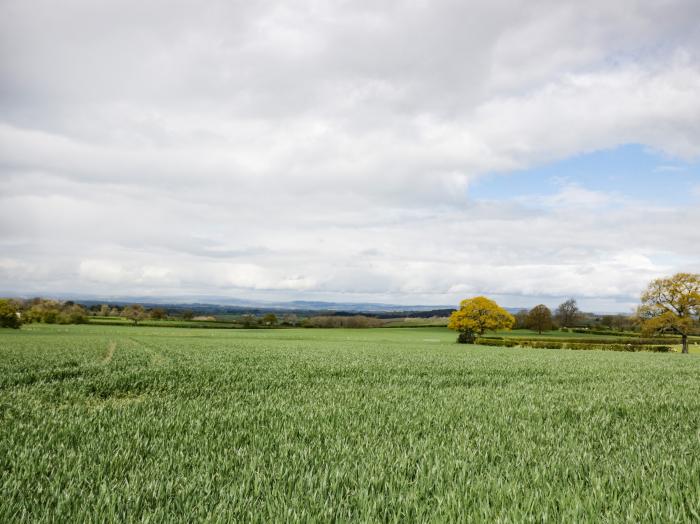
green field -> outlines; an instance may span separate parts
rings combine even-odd
[[[229,330],[111,326],[64,326],[28,325],[19,330],[0,330],[0,518],[1,522],[210,521],[523,521],[694,522],[700,521],[700,355],[492,348],[454,344],[455,334],[441,328],[343,330],[339,329]]]

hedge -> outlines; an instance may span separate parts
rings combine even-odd
[[[642,351],[653,352],[668,352],[673,350],[669,345],[639,344],[603,343],[550,341],[496,338],[491,338],[481,337],[476,339],[475,343],[479,345],[498,347],[515,347],[547,349],[594,350],[636,352]]]
[[[572,344],[583,343],[590,343],[600,345],[610,344],[631,345],[659,345],[680,344],[682,340],[678,337],[652,338],[629,338],[625,339],[615,338],[602,338],[594,340],[578,338],[568,338],[560,337],[548,339],[510,337],[506,338],[497,336],[483,336],[479,339],[486,340],[512,340],[517,342],[518,344],[536,342],[545,342],[549,344],[568,343]]]

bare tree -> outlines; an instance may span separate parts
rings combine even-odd
[[[138,304],[134,304],[125,307],[121,312],[121,316],[127,318],[132,321],[134,325],[137,325],[140,320],[146,319],[148,315],[146,311],[142,305]]]
[[[289,314],[285,314],[282,319],[282,323],[283,325],[296,326],[298,323],[298,318],[296,314],[291,313]]]
[[[556,311],[556,317],[559,324],[563,327],[572,327],[580,317],[580,310],[579,310],[575,299],[571,298],[559,305]]]

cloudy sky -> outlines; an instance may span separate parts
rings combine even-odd
[[[700,272],[700,3],[696,0],[486,1],[288,1],[0,0],[0,293],[189,296],[391,302],[399,304],[452,304],[469,295],[486,294],[509,306],[553,305],[572,295],[588,310],[627,311],[649,279],[681,270]]]

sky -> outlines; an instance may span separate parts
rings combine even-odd
[[[0,294],[168,297],[199,296],[267,300],[314,300],[451,305],[466,297],[484,294],[510,307],[553,306],[571,296],[587,311],[631,311],[649,280],[681,271],[700,272],[700,3],[695,0],[611,1],[286,1],[0,0]]]

